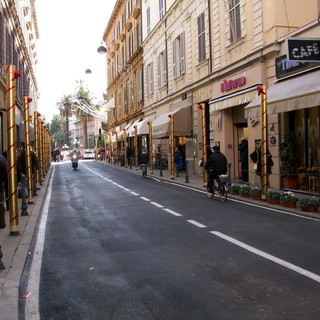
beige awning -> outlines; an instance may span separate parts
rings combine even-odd
[[[218,111],[221,110],[235,106],[251,102],[253,100],[256,98],[257,94],[256,89],[261,85],[255,85],[255,86],[244,89],[215,99],[213,99],[209,102],[210,108],[210,112]]]
[[[190,136],[192,129],[192,121],[191,106],[183,108],[180,108],[174,111],[161,115],[154,120],[152,124],[152,132],[153,138],[162,138],[170,136],[170,125],[169,127],[170,120],[169,115],[174,115],[174,136]]]
[[[134,121],[131,125],[127,131],[127,135],[130,137],[136,136],[135,135],[135,126],[137,126],[137,125],[141,120],[142,118],[139,119]]]
[[[272,114],[285,112],[312,107],[320,105],[320,70],[310,72],[281,81],[271,86],[267,91],[267,98],[268,114]],[[260,111],[261,98],[259,97],[245,107],[246,118],[257,116]]]
[[[130,132],[130,136],[135,136],[135,130],[134,126],[138,127],[137,128],[137,134],[140,135],[144,135],[149,134],[149,127],[148,122],[153,120],[153,118],[149,118],[139,121],[135,124],[133,126],[132,130]]]

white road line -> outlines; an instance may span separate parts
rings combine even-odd
[[[166,208],[163,209],[163,210],[175,216],[182,216],[182,215],[170,209]]]
[[[140,199],[150,202],[151,200],[145,197],[140,197]]]
[[[205,228],[208,227],[194,220],[188,220],[186,221],[200,228]]]
[[[47,221],[52,191],[52,185],[55,172],[55,167],[53,167],[53,171],[48,184],[47,193],[44,197],[44,205],[42,211],[40,215],[40,221],[34,249],[34,254],[31,265],[29,278],[28,285],[28,292],[32,292],[26,303],[26,318],[32,320],[39,320],[39,298],[40,276],[42,263],[42,259],[45,239]]]
[[[284,260],[278,258],[262,251],[255,248],[226,235],[217,231],[211,231],[210,233],[225,240],[234,244],[244,249],[264,258],[274,262],[289,269],[307,277],[315,281],[320,283],[320,276],[309,271],[299,267]]]
[[[130,193],[136,196],[138,196],[140,195],[136,193],[131,191]]]
[[[159,208],[163,208],[164,206],[156,202],[152,202],[152,200],[150,203]]]

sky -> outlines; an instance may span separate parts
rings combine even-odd
[[[106,55],[97,54],[97,49],[101,44],[102,38],[115,4],[117,0],[57,0],[53,1],[37,0],[36,5],[39,33],[39,37],[36,46],[38,61],[36,68],[37,82],[40,94],[38,102],[38,110],[49,122],[55,114],[59,114],[56,104],[62,99],[64,95],[73,94],[77,87],[77,80],[83,80],[88,89],[93,97],[96,97],[98,101],[102,101],[102,95],[106,90]],[[86,69],[91,69],[92,73],[89,75],[85,74]]]

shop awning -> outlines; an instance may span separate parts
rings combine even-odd
[[[256,85],[251,87],[250,87],[218,98],[209,101],[210,108],[210,112],[218,111],[221,110],[235,106],[251,102],[253,100],[256,98],[257,94],[256,89],[261,85]]]
[[[144,135],[149,134],[149,127],[148,122],[153,120],[153,118],[148,118],[143,120],[142,120],[133,125],[129,135],[131,136],[135,136],[135,130],[134,126],[138,127],[137,128],[137,135]]]
[[[180,108],[176,110],[162,115],[155,119],[152,124],[152,132],[153,138],[159,138],[168,137],[170,134],[170,120],[169,115],[174,115],[174,136],[190,136],[192,129],[192,120],[191,107],[186,107],[184,108]]]
[[[135,126],[140,122],[142,118],[135,120],[131,125],[127,131],[127,135],[130,137],[136,136],[135,135]]]
[[[285,112],[312,107],[320,105],[320,70],[307,73],[285,80],[280,81],[267,89],[267,96],[268,114],[272,114]],[[257,116],[260,111],[261,98],[259,97],[245,107],[246,118]]]

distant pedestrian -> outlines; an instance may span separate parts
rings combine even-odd
[[[240,177],[243,181],[247,182],[248,180],[248,142],[246,138],[242,137],[239,141],[238,149],[239,151],[239,159],[241,166]]]
[[[148,154],[147,154],[145,149],[143,149],[141,154],[139,156],[139,162],[140,168],[142,171],[143,169],[146,177],[147,174],[147,166],[149,161],[149,157]]]
[[[179,169],[180,171],[183,167],[183,156],[178,147],[175,147],[174,156],[174,161],[176,177],[179,177]]]
[[[155,157],[156,161],[155,165],[156,169],[160,169],[161,164],[162,160],[162,153],[161,144],[158,144],[155,151]]]

